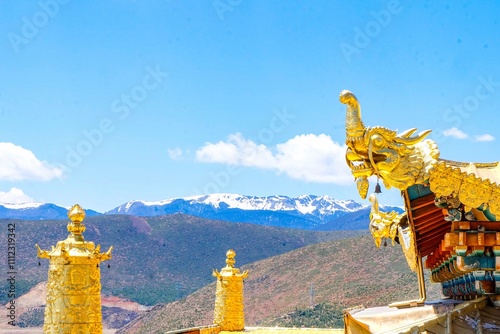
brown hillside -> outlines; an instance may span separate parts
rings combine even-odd
[[[387,247],[380,250],[376,249],[370,236],[359,237],[311,245],[280,255],[253,263],[243,267],[251,273],[245,283],[245,302],[246,326],[267,325],[272,320],[298,308],[310,307],[310,289],[312,284],[314,288],[314,303],[326,302],[346,308],[362,304],[366,306],[384,305],[391,302],[418,298],[418,292],[416,275],[409,270],[400,247]],[[212,320],[215,287],[214,282],[177,302],[156,306],[116,333],[150,333],[210,324]],[[428,283],[428,296],[435,298],[440,298],[440,286]],[[221,255],[220,264],[224,265],[224,259]]]
[[[113,244],[113,258],[101,267],[102,290],[104,294],[117,296],[146,305],[169,302],[182,298],[211,282],[210,270],[220,265],[214,255],[223,254],[231,247],[241,254],[238,259],[240,265],[249,263],[280,254],[314,243],[357,235],[367,231],[346,231],[324,232],[307,231],[248,224],[218,221],[178,214],[156,217],[138,217],[119,215],[106,215],[85,219],[86,226],[85,239],[102,245],[103,251]],[[6,228],[8,223],[16,223],[16,295],[20,296],[40,282],[47,279],[49,261],[37,259],[36,243],[43,249],[49,249],[59,241],[67,237],[67,221],[31,221],[0,219],[0,227]],[[0,304],[7,303],[7,281],[0,284]],[[7,263],[7,251],[0,252],[0,263]]]

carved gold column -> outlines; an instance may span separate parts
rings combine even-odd
[[[234,258],[237,254],[231,249],[227,251],[226,266],[219,272],[216,270],[213,271],[213,276],[217,278],[216,293],[214,315],[214,323],[220,326],[222,331],[240,331],[244,330],[244,306],[243,281],[248,275],[247,271],[240,273],[239,269],[234,267],[235,262]]]
[[[67,228],[70,233],[67,239],[60,241],[49,251],[43,250],[37,245],[38,257],[50,259],[47,286],[47,296],[44,321],[44,333],[76,333],[87,334],[102,333],[102,324],[101,301],[100,293],[101,289],[99,263],[111,258],[112,247],[105,253],[100,253],[100,244],[96,248],[93,242],[85,241],[82,234],[86,228],[82,222],[85,217],[85,212],[77,203],[68,212],[69,222]]]

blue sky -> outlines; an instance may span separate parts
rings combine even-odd
[[[0,3],[0,202],[49,202],[67,206],[77,203],[102,212],[134,199],[154,200],[216,192],[263,196],[313,194],[360,200],[344,160],[345,108],[337,99],[341,89],[351,89],[361,102],[364,124],[381,125],[402,131],[409,128],[434,129],[430,137],[437,141],[443,158],[462,161],[498,161],[498,111],[500,107],[500,3],[493,1],[266,1],[262,0],[168,1],[94,1],[44,0]],[[397,190],[384,190],[379,202],[403,205]]]

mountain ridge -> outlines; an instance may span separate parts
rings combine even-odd
[[[364,218],[371,208],[353,200],[343,200],[324,195],[303,195],[296,197],[290,197],[281,195],[265,196],[252,196],[224,193],[218,194],[202,195],[174,198],[157,201],[132,200],[103,213],[92,210],[86,210],[88,216],[123,214],[142,217],[151,217],[179,213],[186,214],[208,219],[214,219],[232,222],[242,222],[260,225],[315,230],[327,230],[346,229],[364,229],[367,224],[357,224],[349,223],[345,226],[342,217],[359,217],[361,213]],[[33,220],[62,219],[67,219],[67,209],[50,203],[0,204],[0,218],[7,218]],[[380,206],[384,209],[402,211],[402,207]]]
[[[85,219],[86,230],[84,234],[85,239],[101,245],[104,250],[113,245],[113,259],[109,261],[110,267],[102,266],[101,275],[103,293],[129,299],[148,306],[161,302],[173,301],[190,293],[206,284],[212,279],[211,272],[220,263],[213,257],[225,254],[228,249],[234,249],[238,254],[238,263],[241,265],[282,253],[314,243],[367,233],[367,231],[350,231],[320,232],[295,229],[286,229],[252,224],[234,223],[206,219],[180,214],[155,217],[136,217],[128,215],[102,215]],[[37,259],[36,243],[43,249],[48,249],[68,236],[67,221],[59,220],[26,220],[0,219],[0,225],[15,224],[16,234],[16,292],[20,295],[47,278],[48,261]],[[0,302],[7,303],[8,281],[0,285]],[[0,252],[0,260],[7,264],[7,252]]]
[[[0,218],[20,219],[27,220],[43,220],[66,219],[67,217],[68,208],[63,207],[52,203],[47,203],[33,202],[31,203],[22,203],[18,204],[4,203],[0,203]],[[92,209],[85,209],[87,217],[90,217],[102,214]]]
[[[312,244],[287,252],[243,265],[236,261],[236,266],[242,270],[248,270],[249,274],[244,283],[245,326],[283,326],[284,317],[295,310],[306,309],[319,303],[325,303],[336,306],[338,318],[342,319],[342,309],[359,305],[367,307],[379,306],[394,302],[419,297],[417,275],[410,270],[400,246],[377,249],[370,235],[362,235],[353,237]],[[212,323],[215,297],[215,283],[213,279],[209,284],[181,299],[170,303],[158,304],[148,312],[144,313],[119,330],[116,334],[162,333],[191,327],[202,326]],[[431,284],[427,274],[426,280],[427,296],[430,300],[441,298],[441,287],[437,284]],[[219,256],[219,265],[223,267],[223,256]]]
[[[345,229],[341,220],[343,216],[361,211],[364,217],[371,207],[352,200],[340,200],[329,196],[303,195],[296,197],[290,197],[281,195],[269,196],[250,196],[235,194],[219,193],[221,194],[202,195],[169,199],[160,201],[148,201],[136,200],[125,203],[104,214],[130,214],[138,216],[154,216],[167,214],[180,213],[192,215],[210,219],[218,219],[233,222],[241,222],[272,226],[313,230],[324,230],[320,227],[327,224],[326,230]],[[367,225],[353,224],[348,224],[348,229],[364,229]],[[395,210],[399,212],[403,211],[401,207],[381,206],[382,209]]]
[[[254,210],[289,211],[296,210],[304,214],[311,213],[318,208],[314,204],[319,204],[323,206],[317,211],[324,214],[325,210],[334,211],[340,209],[349,211],[364,206],[353,200],[341,200],[325,195],[302,195],[295,197],[291,197],[282,195],[264,196],[254,196],[226,193],[216,193],[216,194],[181,197],[174,198],[158,201],[153,201],[133,200],[123,204],[105,213],[128,213],[131,208],[134,204],[141,204],[145,206],[162,206],[170,204],[178,200],[184,200],[192,204],[197,203],[209,204],[218,209],[221,204],[231,209]],[[330,207],[324,208],[325,204],[330,204]]]

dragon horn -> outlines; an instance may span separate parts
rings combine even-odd
[[[417,129],[418,128],[412,128],[410,129],[409,129],[398,135],[398,136],[403,138],[407,138],[414,134]]]
[[[359,103],[357,99],[353,93],[348,90],[342,90],[340,94],[339,99],[341,103],[345,104],[354,109],[359,109]]]
[[[420,132],[417,136],[413,137],[405,138],[399,137],[399,136],[393,139],[398,143],[401,143],[407,145],[407,146],[414,145],[422,141],[426,136],[430,134],[432,130],[427,130]]]

